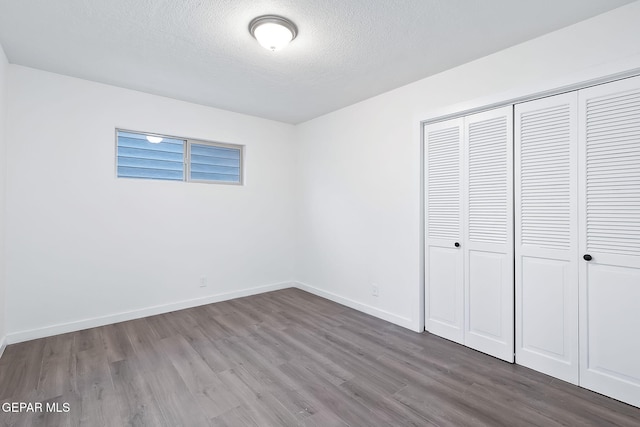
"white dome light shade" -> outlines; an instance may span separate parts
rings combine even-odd
[[[249,26],[249,31],[264,48],[273,51],[280,50],[293,40],[297,35],[297,27],[290,21],[281,17],[273,15],[266,15],[254,19]]]
[[[162,137],[154,136],[147,135],[146,138],[150,143],[158,143],[162,142],[163,138]]]
[[[278,24],[272,23],[264,23],[256,28],[254,31],[254,35],[258,42],[265,48],[274,51],[278,50],[286,46],[291,41],[293,36],[290,30]]]

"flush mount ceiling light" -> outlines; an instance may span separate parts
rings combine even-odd
[[[163,138],[162,137],[154,136],[147,135],[146,138],[150,143],[158,143],[162,142]]]
[[[251,21],[249,25],[249,31],[254,38],[265,48],[269,50],[274,51],[281,49],[297,37],[297,28],[294,23],[282,17],[274,15],[265,15],[256,18]]]

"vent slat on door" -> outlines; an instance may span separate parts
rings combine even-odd
[[[553,106],[551,116],[548,109],[526,112],[521,115],[522,129],[533,128],[547,129],[546,133],[520,132],[521,155],[521,231],[522,244],[561,249],[568,249],[571,217],[569,198],[571,181],[570,165],[570,105]],[[554,125],[550,129],[545,126],[550,122]],[[547,215],[551,209],[554,217]]]
[[[426,202],[427,229],[431,238],[455,239],[459,237],[460,229],[458,217],[461,208],[460,201],[461,200],[459,174],[460,144],[460,132],[458,126],[429,132],[426,136],[426,141],[428,153],[426,169],[426,174],[429,198]]]
[[[640,185],[638,174],[640,163],[640,91],[636,90],[623,95],[619,94],[590,99],[586,104],[586,215],[587,247],[588,251],[640,256]]]
[[[508,137],[507,132],[507,117],[499,117],[469,125],[468,147],[469,153],[468,177],[469,217],[469,239],[478,242],[505,243],[507,238],[507,179],[507,153],[506,142]]]

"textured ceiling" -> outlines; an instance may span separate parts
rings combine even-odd
[[[628,3],[633,0],[222,0],[0,0],[0,41],[10,62],[49,71],[290,123],[298,123],[536,37]],[[277,14],[290,18],[299,27],[299,35],[290,46],[279,52],[265,51],[250,35],[246,27],[253,18],[263,14]]]

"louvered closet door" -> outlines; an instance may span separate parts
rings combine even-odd
[[[640,407],[640,78],[632,78],[579,91],[579,183],[581,191],[579,203],[580,269],[579,287],[580,333],[580,385]]]
[[[465,345],[507,361],[513,362],[514,341],[513,303],[514,295],[513,272],[513,124],[512,106],[494,110],[465,117],[465,195],[464,199],[465,237],[463,248],[465,255]]]
[[[578,385],[578,287],[577,204],[577,93],[573,92],[515,105],[515,130],[516,242],[515,246],[516,290],[516,362],[520,364]]]
[[[459,343],[463,343],[463,254],[459,247],[462,240],[462,155],[461,151],[462,135],[462,118],[424,126],[425,204],[425,329],[435,334]]]

